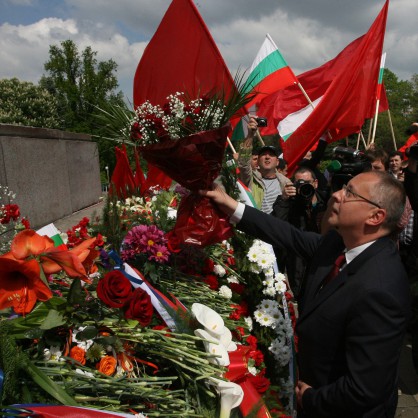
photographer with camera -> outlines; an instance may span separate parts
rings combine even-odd
[[[277,171],[279,160],[279,152],[275,147],[263,145],[257,151],[258,158],[257,161],[258,168],[254,169],[251,165],[251,156],[253,153],[254,137],[257,133],[258,127],[266,123],[265,118],[250,117],[248,125],[248,134],[240,148],[238,157],[239,179],[251,190],[257,208],[268,214],[272,213],[272,207],[278,195],[281,195],[285,185],[291,181],[282,174]]]
[[[301,230],[319,233],[323,214],[324,214],[329,196],[325,191],[318,188],[318,181],[313,170],[305,166],[301,166],[294,171],[293,179],[293,183],[287,184],[284,189],[282,195],[278,196],[273,206],[273,211],[272,215],[287,222]],[[276,254],[279,260],[279,265],[285,265],[291,289],[297,299],[300,292],[305,274],[307,270],[308,266],[305,260],[293,253],[292,254]]]

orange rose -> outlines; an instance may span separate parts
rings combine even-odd
[[[116,358],[115,358],[111,356],[104,356],[106,357],[102,357],[99,363],[96,367],[100,372],[106,375],[111,376],[115,373],[117,362]]]
[[[70,351],[70,357],[77,361],[78,362],[83,365],[85,365],[86,361],[85,355],[86,353],[84,349],[78,346],[74,346]]]

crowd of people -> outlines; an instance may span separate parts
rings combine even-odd
[[[298,337],[298,378],[296,389],[299,417],[394,417],[397,404],[397,380],[400,352],[407,330],[415,329],[412,312],[418,304],[411,296],[410,284],[418,281],[418,172],[418,145],[413,145],[406,156],[397,151],[389,154],[373,145],[362,155],[361,164],[350,164],[351,171],[337,173],[331,169],[325,173],[318,168],[327,146],[326,138],[321,138],[315,150],[302,160],[290,178],[287,177],[287,165],[275,147],[266,145],[256,147],[257,120],[252,117],[248,124],[248,135],[242,144],[237,157],[241,181],[252,191],[256,207],[247,206],[233,199],[218,184],[213,191],[202,190],[201,194],[210,198],[227,214],[238,229],[273,246],[280,270],[287,274],[289,285],[299,305],[299,315],[295,332]]]

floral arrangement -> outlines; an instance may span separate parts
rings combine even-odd
[[[13,239],[10,251],[0,256],[2,296],[0,300],[0,365],[5,377],[1,405],[36,403],[60,403],[70,406],[81,406],[139,416],[187,416],[206,417],[249,416],[257,405],[247,401],[256,395],[259,416],[285,416],[291,413],[292,403],[289,397],[289,356],[290,324],[284,300],[285,283],[281,275],[272,273],[273,259],[260,244],[238,234],[227,241],[203,248],[181,243],[171,234],[182,189],[175,191],[159,191],[146,197],[133,197],[123,201],[109,200],[103,217],[108,222],[91,226],[86,218],[63,235],[67,246],[56,247],[52,240],[31,230],[23,231]],[[105,231],[118,229],[123,247],[114,248]],[[260,322],[258,312],[275,317],[274,325]],[[270,312],[266,307],[266,299],[271,299]]]
[[[141,145],[148,145],[156,143],[166,138],[173,139],[179,139],[194,133],[219,128],[228,121],[226,105],[220,100],[212,100],[208,97],[193,99],[187,98],[183,92],[178,92],[169,96],[166,104],[162,107],[158,105],[154,106],[148,100],[136,108],[129,127],[124,130],[125,136],[129,136],[130,140]]]
[[[0,251],[4,252],[8,251],[11,238],[19,231],[30,227],[30,223],[28,219],[21,216],[19,205],[15,203],[16,194],[7,187],[0,186],[0,237],[7,237],[1,240],[0,247]]]

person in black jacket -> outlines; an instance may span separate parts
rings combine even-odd
[[[282,195],[278,196],[273,206],[273,210],[272,215],[287,222],[303,231],[308,231],[320,233],[322,217],[326,209],[327,202],[329,197],[325,191],[318,188],[318,181],[314,172],[309,168],[305,166],[301,166],[295,171],[292,179],[293,183],[286,185]],[[276,257],[278,261],[279,268],[285,267],[291,289],[296,299],[298,298],[303,282],[307,267],[307,262],[302,258],[295,254],[289,253],[285,250],[279,250],[275,249]]]
[[[324,235],[300,230],[285,222],[236,201],[226,194],[222,188],[218,187],[211,191],[200,191],[201,195],[211,198],[242,232],[276,246],[284,247],[311,260],[304,293],[299,303],[299,316],[296,327],[299,342],[297,355],[299,376],[296,392],[298,407],[298,418],[391,418],[395,416],[398,396],[397,383],[399,358],[410,313],[410,296],[407,276],[401,261],[394,241],[390,238],[403,212],[405,201],[405,192],[401,183],[386,172],[371,171],[359,174],[331,196],[325,216],[331,228]],[[327,280],[336,262],[344,253],[346,265],[341,266],[333,280]]]

